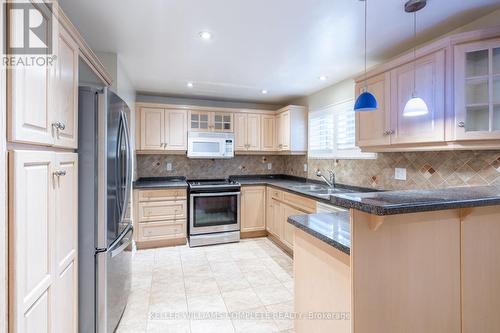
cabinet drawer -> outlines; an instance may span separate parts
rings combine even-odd
[[[169,222],[154,222],[139,224],[138,229],[138,241],[148,241],[169,239],[185,237],[186,235],[186,222],[184,221],[181,223],[177,223],[173,224]]]
[[[171,200],[175,200],[186,199],[186,189],[159,189],[157,190],[143,190],[139,191],[138,199],[141,203],[141,201],[156,201]]]
[[[268,197],[275,199],[282,200],[283,198],[283,192],[277,189],[273,188],[268,188],[268,193],[267,191]]]
[[[139,222],[143,222],[165,220],[180,220],[186,219],[186,209],[187,205],[185,200],[181,201],[164,201],[144,202],[140,202],[138,206],[138,216]]]
[[[305,211],[309,213],[312,213],[316,211],[316,201],[301,196],[286,192],[284,192],[283,195],[283,201],[295,207]]]

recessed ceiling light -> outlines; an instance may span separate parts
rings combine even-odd
[[[204,40],[208,40],[207,41],[211,39],[212,38],[212,34],[210,32],[206,31],[201,31],[199,34],[200,38]]]
[[[188,82],[187,85],[187,87],[192,88],[193,87],[193,83],[192,82]]]
[[[264,89],[260,92],[263,94],[267,94],[268,92],[268,91]]]
[[[323,75],[319,77],[319,80],[324,81],[325,81],[329,78],[328,77]]]

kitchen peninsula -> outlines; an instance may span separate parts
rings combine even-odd
[[[318,214],[291,216],[288,220],[294,227],[294,251],[295,311],[299,313],[320,312],[333,312],[336,320],[295,320],[295,332],[352,332],[356,333],[401,332],[500,332],[500,319],[497,314],[500,302],[500,188],[492,186],[480,187],[364,193],[345,193],[331,196],[331,203],[349,209],[349,213]]]

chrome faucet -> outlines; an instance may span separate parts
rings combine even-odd
[[[319,169],[316,172],[316,176],[322,178],[324,182],[326,182],[330,188],[335,188],[336,181],[335,180],[335,172],[329,169],[326,171],[328,171],[330,175],[330,179],[328,179],[323,175]]]

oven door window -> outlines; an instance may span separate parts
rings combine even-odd
[[[193,197],[194,202],[193,219],[193,226],[198,228],[203,227],[219,226],[237,224],[238,219],[237,212],[238,199],[237,195],[222,195],[220,196],[197,196]]]

